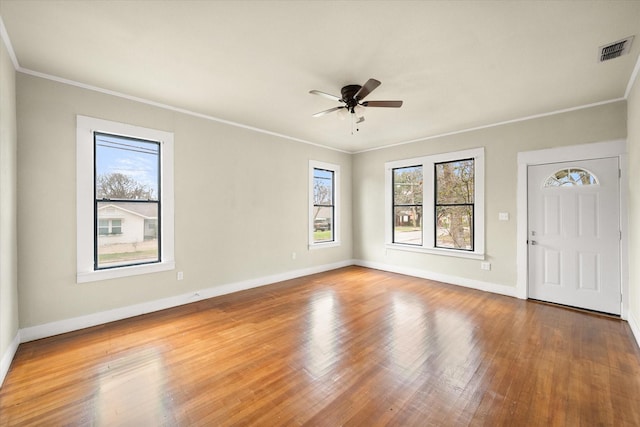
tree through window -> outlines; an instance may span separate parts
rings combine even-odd
[[[474,238],[474,175],[474,159],[465,159],[435,164],[435,177],[436,185],[435,208],[436,212],[435,219],[435,247],[468,250],[473,252]]]
[[[385,242],[387,248],[413,252],[419,252],[464,258],[484,259],[484,148],[474,148],[454,152],[442,153],[386,162],[385,167]]]

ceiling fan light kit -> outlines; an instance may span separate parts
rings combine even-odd
[[[364,114],[366,107],[375,107],[398,108],[402,106],[403,101],[363,101],[371,92],[381,85],[381,81],[371,78],[362,86],[354,84],[344,86],[341,90],[341,97],[316,90],[310,90],[310,94],[318,95],[345,104],[340,106],[331,108],[314,114],[311,117],[320,117],[338,110],[338,118],[344,120],[349,114],[352,118],[352,134],[353,132],[353,125],[365,121]]]

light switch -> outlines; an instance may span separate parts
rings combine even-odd
[[[509,219],[509,213],[507,212],[500,212],[499,215],[499,220],[502,221],[508,221]]]

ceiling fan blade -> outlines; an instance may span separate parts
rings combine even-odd
[[[385,107],[398,108],[402,106],[403,102],[404,101],[366,101],[361,103],[362,106],[367,107]]]
[[[342,100],[340,97],[322,92],[317,90],[312,90],[308,93],[312,94],[319,95],[332,100],[341,102]]]
[[[336,107],[326,110],[313,114],[312,117],[319,117],[335,111],[345,108],[344,106],[338,106],[340,107]]]
[[[375,79],[371,78],[366,82],[364,86],[362,86],[354,96],[354,99],[358,100],[362,100],[363,99],[370,93],[379,86],[381,85],[381,82]]]

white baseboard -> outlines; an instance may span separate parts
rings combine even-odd
[[[503,285],[455,276],[447,275],[419,269],[385,264],[360,260],[355,260],[355,265],[396,273],[402,274],[425,279],[433,280],[446,283],[484,291],[514,297],[516,297],[516,287]]]
[[[354,265],[353,259],[340,262],[291,271],[274,275],[211,287],[175,296],[133,305],[77,317],[20,329],[21,342],[27,342],[56,335],[144,314],[195,302],[201,300],[262,286],[343,267]]]
[[[629,311],[628,314],[628,322],[635,338],[637,344],[640,348],[640,322],[639,320],[633,312]]]
[[[8,372],[21,340],[21,335],[19,330],[15,336],[13,340],[5,352],[0,360],[0,387],[1,387]]]

